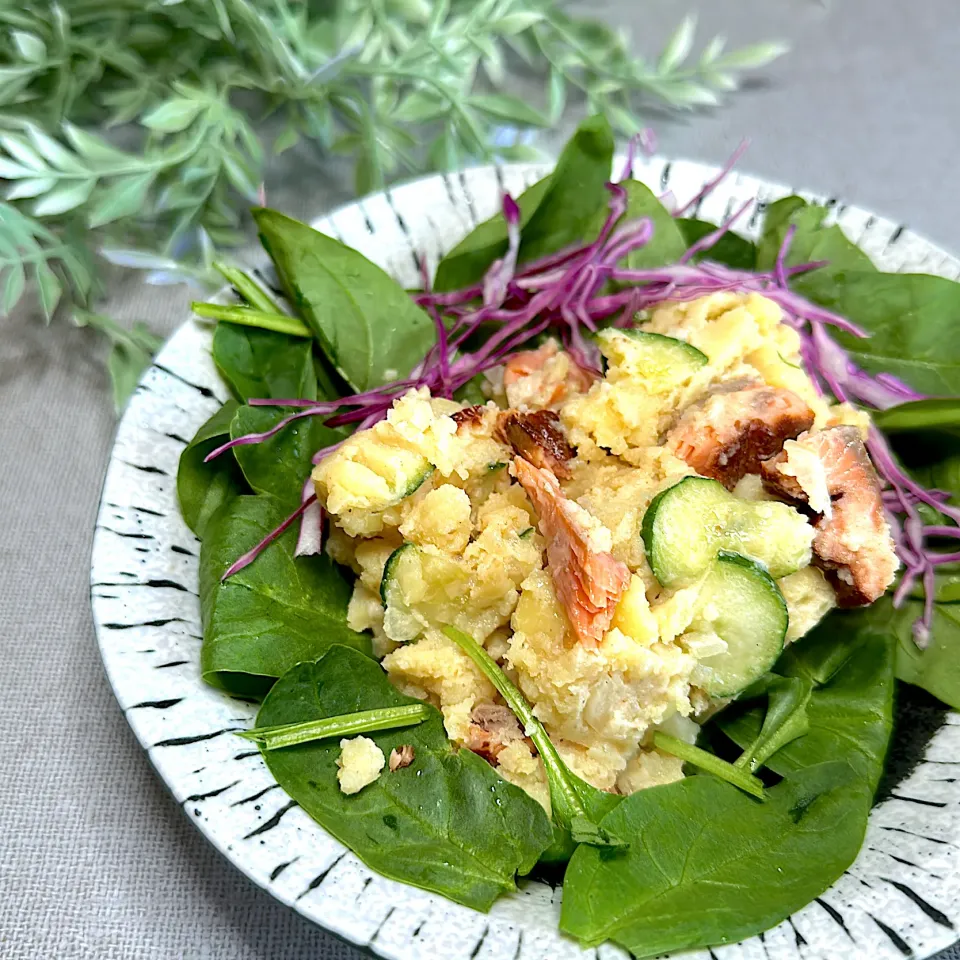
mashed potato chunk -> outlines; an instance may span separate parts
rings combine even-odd
[[[377,780],[385,764],[384,754],[372,739],[362,736],[340,740],[341,753],[337,760],[338,771],[337,776],[341,792],[348,795],[356,794],[366,786]]]

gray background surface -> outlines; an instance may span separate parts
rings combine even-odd
[[[63,326],[48,330],[35,316],[0,321],[0,647],[5,694],[0,700],[0,956],[6,960],[175,958],[356,960],[360,956],[253,887],[200,837],[157,779],[111,697],[96,649],[88,605],[88,560],[97,499],[114,427],[99,345],[83,331]],[[663,153],[716,162],[724,160],[744,134],[753,139],[743,170],[836,195],[906,223],[947,248],[960,249],[960,195],[958,191],[960,10],[954,0],[717,0],[683,5],[669,0],[595,0],[580,7],[631,29],[640,50],[655,52],[686,9],[700,9],[702,33],[725,32],[738,44],[777,36],[791,41],[792,53],[765,71],[765,79],[715,112],[672,121],[654,118]],[[345,182],[318,177],[319,164],[304,154],[283,183],[269,184],[271,203],[296,215],[313,216],[350,197]],[[141,287],[135,278],[118,285],[108,309],[117,317],[143,319],[168,334],[184,315],[188,291]]]

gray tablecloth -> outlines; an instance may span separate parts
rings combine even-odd
[[[11,960],[181,958],[354,960],[358,955],[248,883],[201,838],[159,782],[130,733],[105,681],[94,639],[88,604],[88,559],[97,498],[114,428],[99,344],[83,330],[46,328],[34,315],[0,322],[0,658],[4,694],[0,699],[0,956]],[[956,59],[960,38],[957,0],[712,0],[679,5],[670,0],[593,0],[582,7],[633,30],[639,49],[654,52],[685,8],[700,8],[703,31],[722,31],[738,42],[783,36],[793,51],[723,110],[671,120],[654,116],[663,152],[716,162],[724,160],[744,134],[754,142],[742,169],[845,198],[907,223],[945,246],[960,249],[960,203],[956,183],[960,106]],[[344,183],[318,177],[318,161],[302,156],[292,174],[270,186],[271,202],[297,215],[315,215],[349,196]],[[142,287],[129,279],[116,287],[108,308],[116,317],[145,319],[165,333],[185,316],[186,291]]]

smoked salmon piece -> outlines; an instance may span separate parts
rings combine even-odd
[[[559,416],[554,410],[539,410],[528,413],[512,410],[498,414],[495,437],[511,447],[515,453],[537,467],[548,468],[560,479],[569,479],[572,474],[567,462],[574,457],[575,451],[560,428]]]
[[[566,351],[561,351],[556,341],[551,339],[546,341],[536,350],[521,351],[511,355],[505,363],[503,380],[509,406],[533,409],[541,409],[560,404],[572,394],[586,392],[596,378],[594,374],[580,367]]]
[[[519,456],[514,461],[515,476],[526,492],[539,516],[539,529],[546,541],[547,563],[557,596],[579,641],[585,643],[598,643],[610,626],[617,603],[630,581],[630,570],[612,555],[610,531],[577,504],[564,496],[554,473],[546,468],[538,468]]]
[[[894,545],[882,507],[881,484],[858,428],[849,426],[837,426],[814,434],[806,433],[794,441],[788,441],[780,453],[763,464],[761,473],[764,484],[771,492],[794,501],[807,504],[818,516],[813,547],[816,562],[828,574],[841,606],[863,606],[877,600],[893,582],[898,565]]]
[[[689,409],[667,436],[667,447],[702,476],[717,480],[731,491],[747,473],[760,473],[760,463],[782,450],[784,440],[793,439],[812,426],[815,414],[800,397],[789,390],[758,385],[732,391],[715,393],[703,403]]]
[[[479,704],[472,711],[467,732],[466,747],[494,765],[501,751],[513,741],[526,739],[515,714],[506,706],[498,704]]]

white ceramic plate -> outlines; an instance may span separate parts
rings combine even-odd
[[[178,458],[189,438],[228,396],[210,357],[211,327],[188,318],[161,352],[137,390],[119,426],[105,482],[94,541],[91,576],[93,613],[107,674],[129,722],[163,780],[206,837],[244,873],[283,902],[342,937],[392,960],[555,960],[590,957],[605,960],[627,956],[613,945],[586,950],[557,932],[561,891],[531,880],[484,915],[375,874],[305,814],[276,784],[257,752],[230,732],[252,725],[255,707],[208,688],[200,680],[201,621],[197,596],[199,544],[178,513],[175,482]],[[761,938],[686,956],[778,960],[927,957],[955,941],[960,918],[960,782],[953,781],[960,762],[960,716],[947,713],[913,768],[872,812],[865,846],[853,867],[828,893]],[[417,256],[426,256],[430,267],[473,226],[498,210],[501,188],[516,194],[547,172],[543,166],[514,165],[422,179],[342,208],[314,225],[364,253],[409,287],[418,283]],[[921,271],[960,277],[960,263],[898,224],[828,199],[843,229],[884,269]],[[634,176],[685,201],[718,171],[695,163],[654,159],[637,164]],[[715,222],[748,197],[768,201],[790,193],[785,187],[735,174],[703,203],[700,215]],[[756,229],[758,213],[740,229]]]

